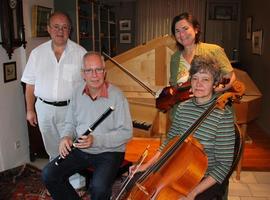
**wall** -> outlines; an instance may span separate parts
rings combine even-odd
[[[77,21],[76,12],[77,0],[54,0],[54,5],[55,11],[61,11],[66,12],[69,16],[71,20],[72,25],[71,38],[73,41],[77,41]],[[62,5],[64,4],[65,6]]]
[[[22,88],[20,83],[20,79],[28,56],[32,49],[49,38],[39,38],[37,39],[31,38],[31,7],[33,4],[40,5],[52,8],[53,4],[53,0],[23,0],[23,8],[25,29],[27,45],[27,48],[25,49],[21,47],[15,50],[10,61],[5,50],[0,45],[0,65],[3,66],[3,63],[14,61],[16,61],[17,69],[17,80],[8,83],[4,83],[3,76],[3,70],[0,70],[0,111],[1,109],[0,116],[0,171],[2,171],[19,166],[25,163],[29,162],[29,148],[28,134],[26,122],[25,117],[25,113],[24,98]],[[15,147],[15,144],[18,140],[20,142],[20,146],[17,150]]]
[[[25,119],[25,110],[23,98],[23,94],[19,78],[20,80],[22,66],[25,65],[25,52],[23,48],[16,49],[13,55],[11,60],[9,60],[5,50],[0,46],[0,65],[3,66],[3,63],[7,62],[16,61],[17,73],[17,80],[15,81],[4,83],[3,76],[3,69],[0,70],[0,94],[1,92],[0,101],[0,141],[0,171],[1,171],[18,166],[25,162],[29,160],[27,131]],[[20,148],[16,149],[15,146],[16,141],[20,141]]]
[[[26,51],[26,55],[27,59],[29,55],[31,51],[31,50],[40,44],[50,39],[47,37],[43,37],[35,38],[31,37],[31,22],[32,22],[31,18],[31,14],[32,10],[31,10],[33,5],[38,5],[50,8],[54,8],[53,0],[23,0],[24,17],[25,31],[26,38],[27,42]]]
[[[205,41],[209,43],[217,44],[224,48],[225,51],[230,60],[236,59],[238,58],[233,58],[233,50],[235,49],[239,50],[239,43],[240,21],[240,0],[208,0],[207,3],[207,8],[205,28]],[[223,7],[221,6],[232,8],[233,12],[232,11],[232,16],[236,16],[234,20],[218,20],[210,19],[212,18],[208,15],[214,15],[215,10],[218,6]]]
[[[176,0],[178,1],[172,0],[137,0],[136,19],[136,45],[142,44],[160,36],[168,34],[171,34],[171,26],[173,18],[181,13],[186,12],[190,13],[196,17],[200,23],[201,29],[201,38],[204,38],[204,28],[205,20],[206,0]]]
[[[135,22],[136,16],[135,18],[136,12],[136,2],[134,1],[129,1],[129,0],[124,2],[122,1],[116,1],[104,0],[100,2],[102,2],[107,5],[113,6],[112,7],[112,12],[116,13],[115,14],[116,21],[117,25],[116,25],[117,45],[116,54],[119,54],[128,50],[134,47],[135,45]],[[119,20],[131,20],[131,30],[129,31],[120,31],[119,28]],[[131,43],[120,43],[120,33],[131,33]]]
[[[240,37],[240,62],[243,67],[243,69],[247,71],[250,76],[254,81],[262,93],[263,94],[262,101],[262,107],[259,119],[258,120],[259,125],[267,132],[270,134],[270,97],[269,87],[270,85],[270,80],[269,76],[270,72],[270,64],[269,60],[270,50],[269,46],[270,36],[270,22],[267,17],[269,12],[270,5],[270,1],[259,1],[261,2],[250,0],[242,0],[241,26]],[[246,20],[248,16],[252,16],[252,31],[259,29],[263,29],[263,38],[262,55],[258,55],[252,54],[252,41],[246,39]]]

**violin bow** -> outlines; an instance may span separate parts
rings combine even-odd
[[[152,95],[155,97],[156,96],[156,92],[155,92],[149,87],[144,83],[137,77],[132,73],[124,67],[114,59],[109,56],[109,55],[104,52],[101,53],[106,57],[113,63],[118,67],[124,72],[128,75],[140,85]]]
[[[130,182],[134,175],[135,174],[136,174],[139,168],[142,164],[148,155],[149,151],[150,145],[148,145],[135,164],[134,163],[135,170],[132,171],[127,177],[121,186],[121,189],[119,193],[118,194],[115,199],[111,198],[114,200],[119,200],[119,199],[125,190],[127,186]]]

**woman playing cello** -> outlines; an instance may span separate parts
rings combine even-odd
[[[179,197],[180,200],[209,200],[222,190],[221,183],[223,182],[231,167],[234,153],[235,135],[233,113],[229,107],[225,107],[223,110],[215,108],[203,121],[195,131],[193,135],[204,147],[204,151],[208,159],[208,167],[201,181],[188,193],[186,197]],[[169,132],[166,139],[157,152],[154,157],[144,164],[139,167],[139,171],[144,171],[157,162],[161,155],[162,151],[173,138],[182,134],[193,125],[193,124],[215,100],[218,95],[215,91],[215,86],[219,83],[221,75],[220,68],[216,65],[216,61],[212,58],[204,56],[195,56],[191,64],[190,74],[191,80],[191,89],[194,95],[192,98],[179,104]],[[131,168],[132,171],[135,168]]]

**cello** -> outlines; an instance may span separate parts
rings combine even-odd
[[[129,200],[148,200],[152,199],[159,200],[176,200],[182,196],[186,196],[202,179],[207,168],[207,157],[203,150],[203,147],[192,135],[197,129],[208,115],[216,108],[223,109],[228,102],[238,102],[241,97],[244,93],[245,88],[242,82],[235,81],[232,86],[232,91],[228,91],[217,98],[203,113],[194,123],[181,137],[177,136],[171,141],[161,153],[161,155],[157,161],[152,165],[135,180],[131,189],[124,194],[120,194],[112,200],[126,199]]]

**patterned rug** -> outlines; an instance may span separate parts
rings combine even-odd
[[[26,165],[5,171],[0,173],[0,200],[51,200],[52,198],[46,194],[45,186],[43,184],[41,180],[41,170],[31,165],[27,164]],[[113,193],[119,189],[121,184],[122,179],[117,179],[113,187]],[[82,199],[85,200],[90,200],[90,196],[87,192]]]

